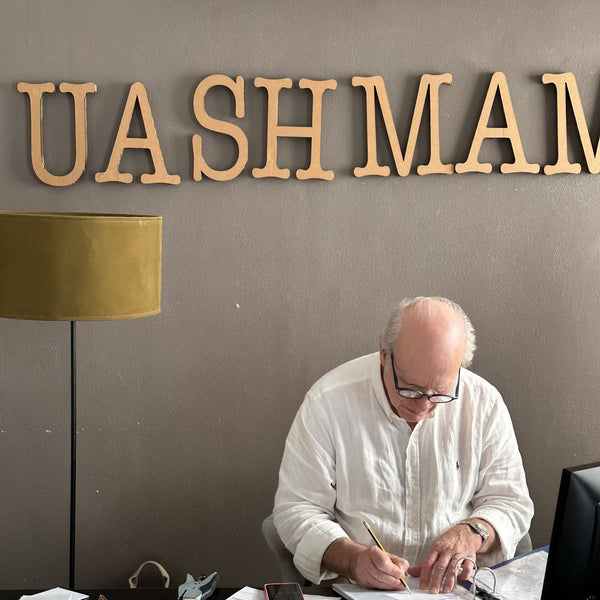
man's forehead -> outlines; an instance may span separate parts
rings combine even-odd
[[[466,341],[466,333],[464,323],[460,317],[449,307],[442,305],[441,310],[414,313],[403,320],[393,348],[397,368],[401,368],[406,375],[415,375],[433,371],[439,373],[457,370],[462,362],[464,354]]]

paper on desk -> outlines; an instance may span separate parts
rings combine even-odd
[[[265,600],[264,592],[261,590],[246,586],[238,591],[228,598],[228,600]]]
[[[548,552],[542,549],[526,554],[508,562],[504,565],[493,569],[497,579],[496,595],[503,599],[518,600],[540,600],[548,556]],[[483,582],[483,576],[478,581],[478,587],[489,588]]]
[[[407,590],[399,591],[392,591],[365,589],[353,584],[332,584],[333,589],[349,600],[433,600],[453,600],[457,598],[469,599],[473,597],[468,590],[458,585],[452,593],[445,593],[441,592],[434,596],[427,590],[419,590],[419,578],[406,576],[406,581],[412,593],[412,596]]]
[[[90,596],[58,587],[31,595],[22,595],[21,600],[31,599],[40,600],[82,600]]]
[[[265,595],[263,590],[261,590],[246,586],[228,598],[228,600],[265,600]],[[309,595],[311,600],[335,600],[335,597],[311,594],[308,590],[303,592],[305,597]]]

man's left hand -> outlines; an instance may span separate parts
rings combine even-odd
[[[440,592],[449,593],[454,589],[456,567],[460,559],[464,557],[469,557],[475,560],[476,554],[481,548],[482,538],[465,525],[457,525],[442,535],[433,545],[428,555],[416,566],[409,568],[408,573],[413,576],[420,578],[420,588],[436,594]],[[473,564],[469,561],[462,561],[462,570],[457,578],[461,581],[467,580],[473,569]]]

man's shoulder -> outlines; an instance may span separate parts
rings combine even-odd
[[[495,386],[482,376],[467,368],[463,367],[461,369],[461,379],[463,378],[471,384],[471,385],[485,387],[491,387],[495,389]]]
[[[461,368],[461,384],[466,392],[475,399],[481,400],[482,398],[486,398],[491,401],[498,401],[502,402],[502,396],[497,388],[485,378],[478,374],[465,368]]]
[[[494,388],[493,384],[492,384],[486,379],[482,376],[467,368],[462,367],[461,370],[461,379],[463,379],[471,385],[473,386],[486,387],[490,387]]]

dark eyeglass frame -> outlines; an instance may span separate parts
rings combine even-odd
[[[395,387],[398,395],[406,399],[417,400],[426,397],[431,402],[435,404],[443,404],[451,402],[457,399],[458,397],[460,382],[460,367],[459,370],[457,383],[454,395],[436,394],[427,394],[418,390],[407,388],[399,387],[397,375],[395,369],[393,353],[390,353],[393,374]],[[405,395],[406,392],[412,395]]]

